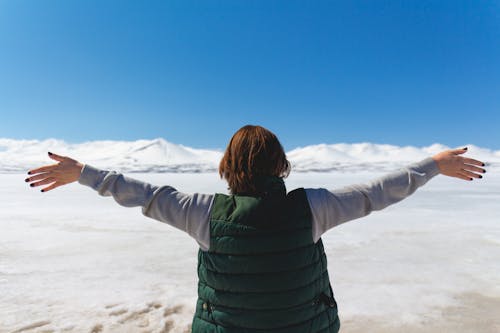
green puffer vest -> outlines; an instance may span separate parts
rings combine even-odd
[[[317,243],[313,243],[310,207],[303,189],[294,190],[287,195],[283,181],[279,178],[273,178],[267,182],[265,194],[261,197],[216,194],[211,212],[210,223],[210,247],[208,251],[198,251],[198,298],[192,328],[193,333],[248,333],[252,332],[295,333],[325,333],[338,332],[340,324],[327,270],[327,261],[321,238]]]

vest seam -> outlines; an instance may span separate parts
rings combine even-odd
[[[210,301],[201,297],[197,297],[203,302],[207,302],[214,306],[215,307],[224,309],[237,310],[241,310],[257,312],[280,311],[285,310],[289,310],[294,308],[298,308],[302,307],[307,304],[311,304],[312,302],[318,298],[318,296],[314,296],[314,297],[302,303],[297,304],[290,306],[284,307],[264,308],[266,309],[254,308],[247,308],[237,307],[225,305],[221,305]],[[321,293],[325,293],[328,289],[324,289]],[[338,304],[336,307],[338,308]]]
[[[229,329],[244,329],[260,331],[279,330],[285,329],[300,325],[315,319],[330,310],[327,306],[323,311],[314,316],[307,319],[303,321],[289,325],[279,327],[269,328],[256,328],[237,326],[224,326],[217,322],[205,319],[200,316],[196,316],[196,318],[214,325]],[[332,326],[339,320],[337,315],[335,320],[332,323],[329,315],[328,325],[324,327],[319,329],[319,331],[330,328]]]
[[[301,246],[287,250],[272,252],[266,252],[265,254],[280,253],[285,252],[289,252],[297,250],[301,250],[307,247],[316,248],[314,247],[318,244],[316,243],[310,243],[310,244],[302,246]],[[228,255],[245,257],[246,256],[253,256],[257,254],[248,254],[244,253],[238,254],[233,254],[221,252],[216,252],[212,250],[208,250],[210,251],[205,251],[205,253],[209,253],[211,255]],[[259,251],[258,255],[264,254],[264,253],[260,252]]]
[[[211,286],[204,282],[200,281],[199,280],[199,284],[203,284],[212,289],[215,290],[220,293],[246,294],[261,294],[280,293],[294,291],[301,289],[302,289],[313,284],[318,281],[323,280],[325,277],[325,273],[329,278],[328,274],[328,270],[326,268],[322,270],[322,272],[320,276],[314,280],[304,285],[293,288],[292,289],[274,290],[272,292],[266,291],[254,292],[256,291],[233,291],[223,290],[217,289]]]
[[[284,253],[299,249],[305,248],[309,246],[313,246],[317,243],[311,243],[313,244],[309,244],[302,246],[296,247],[288,249],[284,249],[279,251],[257,252],[253,253],[248,253],[243,254],[228,252],[223,252],[211,250],[205,252],[210,253],[221,254],[237,256],[245,256],[264,255],[271,254]]]
[[[310,230],[312,233],[312,228],[310,227],[299,227],[301,228],[297,228],[283,229],[270,232],[269,231],[263,232],[257,232],[253,234],[245,234],[245,235],[240,233],[230,234],[231,233],[220,235],[211,235],[210,237],[211,239],[215,238],[216,239],[224,237],[234,237],[249,238],[253,237],[269,235],[274,236],[277,234],[285,232],[294,231],[304,231]],[[224,222],[227,223],[231,223],[229,222]]]
[[[215,273],[219,274],[236,275],[259,275],[274,274],[281,273],[292,272],[310,267],[316,265],[320,262],[324,265],[323,259],[326,255],[327,254],[322,254],[320,258],[314,262],[307,265],[291,269],[278,271],[265,272],[247,273],[238,273],[222,272],[214,270],[207,268],[207,265],[204,265],[206,270]]]

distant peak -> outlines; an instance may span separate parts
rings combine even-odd
[[[46,153],[48,149],[54,152],[69,156],[100,168],[113,169],[125,172],[215,172],[222,157],[223,151],[217,150],[192,148],[179,144],[171,143],[163,138],[159,137],[152,139],[145,139],[130,141],[102,140],[71,144],[59,139],[52,138],[41,140],[19,140],[4,138],[0,138],[0,172],[22,172],[31,167],[47,164],[48,160]],[[439,143],[434,143],[426,147],[404,146],[366,142],[358,143],[336,143],[330,144],[324,143],[296,148],[286,153],[295,171],[322,171],[363,170],[389,168],[419,161],[436,153],[450,148]],[[492,166],[500,165],[500,151],[496,151],[486,148],[478,147],[472,144],[467,144],[469,156],[482,160]]]

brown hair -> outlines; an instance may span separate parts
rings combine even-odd
[[[290,164],[286,157],[283,147],[275,135],[268,130],[260,126],[246,125],[238,130],[232,137],[221,161],[219,167],[219,173],[221,177],[227,180],[231,193],[236,194],[245,194],[250,195],[260,193],[255,184],[260,176],[266,176],[287,177],[290,171]]]

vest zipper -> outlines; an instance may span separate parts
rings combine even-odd
[[[207,301],[202,304],[202,309],[208,312],[208,314],[211,314],[214,309],[214,306]]]
[[[312,303],[312,305],[317,305],[320,303],[322,303],[331,308],[333,308],[337,306],[336,302],[334,298],[329,296],[324,293],[321,293]]]

